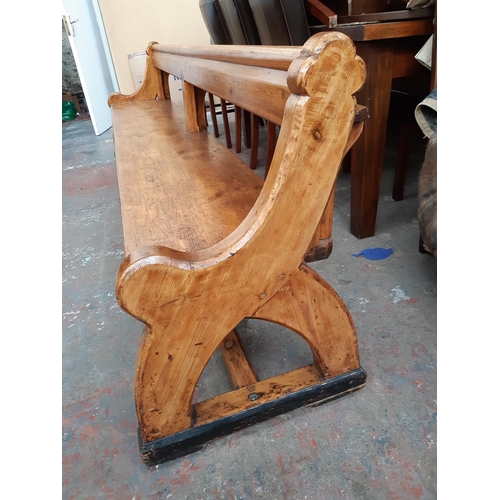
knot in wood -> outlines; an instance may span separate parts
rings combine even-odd
[[[316,140],[320,140],[322,139],[322,135],[320,131],[317,129],[316,128],[313,132],[313,136]]]

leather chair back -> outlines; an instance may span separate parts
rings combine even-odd
[[[310,36],[310,32],[303,0],[249,0],[261,42],[264,45],[281,45],[285,46],[292,45],[298,46],[303,45]]]
[[[260,45],[261,41],[259,37],[259,33],[248,0],[216,0],[216,4],[220,15],[224,20],[228,28],[230,44],[238,45]]]
[[[199,5],[202,16],[208,31],[213,44],[231,44],[228,28],[223,17],[221,16],[217,0],[199,0]]]

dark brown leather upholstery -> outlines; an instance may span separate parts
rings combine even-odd
[[[305,10],[303,0],[249,0],[261,42],[264,45],[303,45],[310,36],[306,13]]]
[[[213,44],[231,44],[227,26],[224,19],[221,15],[217,4],[217,0],[200,0],[199,5],[202,16],[210,36]]]
[[[235,45],[260,45],[261,43],[258,32],[248,0],[215,0],[220,14],[228,28],[230,42]]]

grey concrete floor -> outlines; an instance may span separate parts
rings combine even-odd
[[[436,495],[436,312],[437,295],[436,260],[418,251],[417,180],[425,146],[423,139],[415,136],[408,165],[404,200],[395,203],[391,197],[398,127],[390,125],[375,237],[359,240],[349,233],[350,175],[341,171],[336,186],[333,251],[330,258],[310,265],[337,290],[352,314],[358,335],[361,364],[369,376],[365,387],[355,393],[317,407],[302,408],[219,439],[191,455],[150,468],[142,464],[137,445],[137,425],[133,395],[135,355],[142,325],[119,308],[114,291],[116,272],[124,257],[112,130],[95,137],[90,120],[81,118],[62,125],[63,163],[63,305],[63,436],[63,498],[68,500],[113,499],[341,499],[358,500],[435,499]],[[259,377],[263,378],[310,363],[311,353],[299,337],[280,326],[245,319],[239,330]],[[200,401],[230,388],[220,357],[215,354],[199,381],[195,398]],[[361,250],[376,247],[393,247],[394,253],[386,260],[372,261],[351,256]],[[247,162],[249,152],[245,149],[240,156]],[[258,172],[263,175],[262,153]]]

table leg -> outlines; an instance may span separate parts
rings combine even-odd
[[[356,95],[357,102],[368,107],[369,118],[365,121],[363,133],[351,149],[351,221],[350,225],[351,233],[359,239],[369,237],[374,235],[385,148],[386,132],[391,91],[393,56],[393,50],[390,41],[382,40],[380,42],[372,41],[368,43],[360,42],[356,43],[357,54],[366,62],[366,83]]]

